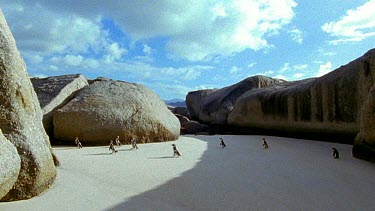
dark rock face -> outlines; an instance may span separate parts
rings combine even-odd
[[[370,90],[368,95],[365,97],[360,113],[360,131],[356,137],[353,149],[353,155],[356,157],[374,162],[375,162],[375,81],[374,83],[375,75],[375,60],[373,56],[371,62],[365,62],[364,68],[364,72],[368,77],[366,82],[373,85]],[[375,55],[375,50],[373,50],[373,51]]]
[[[31,81],[38,98],[43,114],[43,124],[46,131],[49,136],[53,138],[53,113],[56,109],[60,108],[73,99],[75,95],[79,90],[88,85],[87,79],[83,75],[77,74],[72,75],[55,76],[44,78],[32,78]]]
[[[176,115],[176,114],[184,116],[190,119],[191,117],[190,118],[190,113],[187,108],[188,107],[183,107],[177,106],[179,107],[173,107],[168,105],[169,110],[174,114]]]
[[[3,15],[0,9],[0,127],[5,137],[16,147],[21,160],[21,168],[16,182],[10,191],[1,200],[6,201],[10,201],[30,198],[39,194],[48,188],[54,180],[56,175],[56,171],[52,157],[52,151],[48,137],[42,125],[42,112],[37,97],[27,73],[25,64],[16,46],[16,44]]]
[[[265,88],[247,92],[238,99],[232,111],[229,116],[229,124],[242,127],[281,130],[293,133],[298,132],[310,132],[322,134],[347,134],[353,136],[359,133],[356,140],[355,145],[374,145],[374,105],[374,91],[370,91],[374,85],[375,71],[375,50],[373,49],[358,59],[353,61],[348,64],[337,69],[326,75],[319,78],[280,84]]]
[[[175,114],[175,115],[179,120],[181,125],[185,123],[190,121],[187,117],[179,114]]]
[[[99,80],[81,90],[74,99],[61,108],[56,110],[53,118],[55,139],[63,141],[71,141],[78,136],[82,143],[91,144],[107,145],[109,141],[117,136],[130,140],[131,137],[137,137],[139,142],[155,142],[175,140],[179,137],[180,131],[180,123],[173,113],[169,111],[165,103],[153,92],[142,85],[112,80]]]
[[[196,121],[192,120],[193,121],[187,121],[182,123],[181,126],[183,129],[183,133],[188,134],[200,134],[204,133],[208,134],[209,132],[209,127],[206,125],[200,123]]]
[[[203,99],[203,98],[216,91],[218,89],[208,89],[204,90],[201,90],[189,92],[186,97],[186,105],[191,116],[191,119],[195,120],[199,120],[199,113],[201,109],[201,103]]]

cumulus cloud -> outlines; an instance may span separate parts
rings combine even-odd
[[[306,64],[290,65],[290,63],[284,63],[283,66],[276,71],[270,70],[263,72],[259,72],[255,74],[259,75],[263,75],[275,78],[277,78],[285,80],[297,80],[303,78],[306,74],[307,68],[308,70],[308,65]]]
[[[302,73],[297,73],[292,76],[294,80],[295,79],[300,79],[304,77],[304,74]]]
[[[324,75],[332,71],[332,63],[330,62],[328,62],[325,64],[320,65],[319,69],[316,75],[316,77],[319,77]]]
[[[65,51],[75,52],[74,53],[87,51],[91,47],[99,45],[99,42],[104,39],[106,32],[101,30],[100,25],[100,21],[97,19],[88,19],[72,14],[66,16],[58,13],[55,13],[38,4],[32,5],[27,9],[18,9],[24,7],[19,4],[17,5],[6,7],[5,11],[10,27],[17,42],[18,47],[23,51],[30,52],[36,52],[40,55],[55,53],[61,53]]]
[[[120,47],[118,43],[115,42],[106,46],[106,55],[104,56],[106,63],[112,63],[114,61],[121,59],[122,56],[127,53],[127,50],[124,48]]]
[[[354,9],[348,10],[344,16],[339,20],[325,23],[321,28],[324,31],[334,37],[334,40],[329,42],[333,44],[336,44],[344,42],[348,42],[361,41],[369,37],[375,36],[375,14],[373,10],[375,7],[375,0],[370,0],[363,5]]]
[[[298,44],[302,44],[303,40],[303,36],[302,31],[301,31],[298,29],[292,29],[294,30],[289,30],[288,32],[292,40],[298,43]]]
[[[230,69],[229,73],[230,71],[230,74],[232,74],[236,73],[241,69],[236,66],[234,66]]]
[[[152,51],[152,48],[149,46],[145,44],[143,47],[143,53],[146,55],[151,55]]]
[[[201,66],[197,65],[199,66],[193,66],[177,68],[171,68],[173,67],[166,68],[162,68],[159,73],[163,73],[158,76],[155,77],[157,78],[161,76],[160,75],[169,75],[169,76],[174,78],[175,79],[179,79],[187,81],[196,79],[200,76],[203,71],[208,71],[214,68],[211,66]]]
[[[169,36],[166,48],[176,57],[194,61],[211,59],[218,55],[228,55],[240,52],[246,49],[258,50],[267,48],[271,46],[266,39],[268,35],[276,34],[284,25],[289,24],[294,16],[293,8],[297,5],[294,0],[270,0],[266,1],[240,0],[222,1],[224,0],[209,1],[193,0],[188,2],[180,1],[161,0],[156,3],[149,1],[125,1],[109,0],[104,2],[97,0],[69,0],[58,2],[52,2],[48,0],[41,0],[36,4],[34,0],[20,3],[9,3],[6,12],[14,19],[14,31],[21,43],[22,48],[33,48],[39,51],[60,52],[68,49],[76,53],[86,50],[93,45],[98,45],[106,39],[106,32],[101,27],[101,17],[107,17],[113,20],[127,33],[136,41],[161,36]]]
[[[257,63],[255,62],[251,63],[246,67],[250,68],[254,67]]]

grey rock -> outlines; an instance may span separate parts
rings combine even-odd
[[[174,114],[178,114],[184,116],[185,116],[190,119],[190,113],[188,109],[186,108],[188,107],[183,107],[179,106],[175,107],[167,105],[168,109]]]
[[[14,145],[7,140],[2,133],[1,129],[0,131],[0,170],[1,168],[0,175],[0,199],[6,195],[13,186],[17,180],[20,168],[21,161],[16,148],[15,149]]]
[[[21,167],[18,178],[14,186],[2,200],[7,201],[31,198],[46,190],[54,180],[56,175],[56,171],[51,154],[52,150],[50,144],[49,139],[42,125],[42,112],[37,97],[27,73],[25,64],[16,46],[16,44],[3,15],[0,10],[0,126],[5,137],[16,147],[21,159]]]
[[[189,92],[186,97],[186,105],[191,116],[191,119],[195,120],[199,120],[199,115],[201,108],[201,103],[203,99],[204,98],[214,92],[218,90],[216,89],[204,89],[206,90],[201,90],[193,91]]]
[[[177,118],[168,109],[164,102],[152,91],[141,85],[119,81],[109,80],[97,81],[81,90],[74,99],[55,112],[53,117],[55,138],[64,141],[71,141],[78,136],[83,144],[92,144],[107,145],[111,139],[119,136],[123,139],[130,140],[131,137],[137,137],[139,142],[154,142],[175,140],[179,137],[180,129],[180,124]]]
[[[78,74],[69,75],[55,76],[44,78],[32,78],[31,81],[38,98],[43,114],[43,124],[46,131],[49,136],[53,138],[53,113],[56,109],[60,108],[73,99],[75,95],[79,90],[88,85],[88,80],[82,75]]]
[[[179,114],[175,114],[175,115],[179,120],[181,125],[182,124],[186,122],[189,122],[190,121],[189,118],[188,118],[185,116]]]
[[[182,132],[186,134],[199,134],[203,132],[208,133],[209,131],[209,127],[207,125],[199,123],[199,122],[192,120],[191,121],[187,121],[182,123],[181,126],[183,128]]]
[[[241,95],[250,90],[258,88],[266,87],[271,85],[285,82],[284,80],[278,79],[274,79],[269,77],[263,76],[254,76],[245,79],[235,84],[218,90],[210,94],[202,99],[199,112],[199,121],[208,124],[214,123],[219,124],[228,124],[228,114],[231,112],[236,101]]]
[[[346,135],[355,137],[358,132],[356,143],[365,143],[370,146],[374,146],[374,121],[373,117],[374,109],[374,91],[369,91],[374,87],[375,69],[375,50],[373,49],[361,57],[319,78],[305,79],[307,80],[279,84],[266,88],[248,91],[239,98],[235,104],[233,110],[229,116],[229,124],[242,127],[268,129],[285,131],[291,133],[306,132],[320,134]]]

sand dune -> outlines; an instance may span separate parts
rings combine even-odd
[[[130,150],[130,145],[123,145],[117,154],[111,154],[107,147],[86,147],[79,149],[72,147],[55,147],[54,149],[62,164],[58,169],[58,176],[53,186],[43,194],[30,200],[14,202],[0,203],[0,210],[169,210],[375,210],[375,179],[375,164],[352,158],[350,145],[275,137],[266,137],[270,148],[266,150],[261,147],[261,138],[266,136],[182,136],[175,142],[144,144],[139,145],[140,150]],[[172,143],[176,144],[182,155],[179,159],[172,156]],[[341,159],[332,159],[331,147],[335,147],[340,151]],[[223,150],[219,144],[219,137],[223,137],[227,145]]]

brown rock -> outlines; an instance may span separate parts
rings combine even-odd
[[[353,150],[353,155],[356,157],[374,162],[375,162],[375,84],[371,89],[369,93],[362,106],[360,116],[360,131],[357,136],[354,143]],[[375,71],[372,71],[373,75]],[[371,78],[375,78],[374,75]]]

